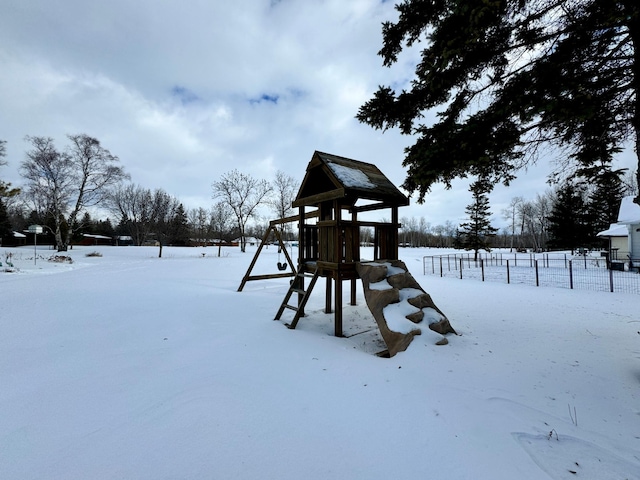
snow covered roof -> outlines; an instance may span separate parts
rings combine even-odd
[[[609,229],[600,232],[596,235],[602,237],[624,237],[628,236],[628,229],[627,225],[623,224],[611,224]]]
[[[12,233],[14,238],[26,238],[26,235],[23,234],[19,232],[13,231]]]
[[[617,220],[617,223],[624,224],[631,224],[640,223],[640,205],[633,202],[634,196],[625,196],[622,200]]]
[[[82,236],[87,238],[104,239],[111,240],[111,237],[102,235],[90,234],[82,234]]]
[[[327,165],[345,187],[350,188],[355,188],[372,189],[376,188],[376,185],[370,181],[368,176],[363,171],[344,165],[328,161]]]
[[[408,198],[380,171],[376,165],[322,152],[315,151],[311,160],[307,167],[307,171],[293,206],[310,205],[316,205],[320,202],[348,197],[353,202],[359,199],[378,201],[386,205],[404,206],[409,204]]]

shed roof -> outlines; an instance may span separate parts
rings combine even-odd
[[[628,229],[627,225],[623,224],[610,224],[609,229],[599,232],[596,236],[603,237],[624,237],[628,236]]]
[[[409,199],[373,164],[347,158],[322,152],[315,151],[307,167],[306,173],[293,206],[299,206],[316,205],[324,201],[345,198],[353,204],[359,199],[379,201],[385,205],[404,206],[409,204]]]

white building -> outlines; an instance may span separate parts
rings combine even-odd
[[[610,242],[611,259],[624,262],[636,268],[640,266],[640,205],[633,202],[634,196],[627,196],[622,199],[616,224],[612,224],[608,230],[598,233],[598,236],[608,238]]]

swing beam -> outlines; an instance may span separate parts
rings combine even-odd
[[[248,269],[237,291],[241,292],[248,281],[273,279],[280,278],[292,277],[296,275],[296,269],[293,261],[290,256],[282,239],[280,232],[277,227],[284,224],[298,222],[300,218],[299,214],[294,216],[286,217],[270,221],[269,226],[265,233]],[[291,270],[285,273],[280,273],[257,275],[250,275],[253,269],[261,252],[269,237],[273,231],[278,243],[279,247],[284,254],[286,259],[285,269],[288,264]],[[318,216],[318,212],[313,212],[306,216],[306,218]]]

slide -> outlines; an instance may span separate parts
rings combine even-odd
[[[358,262],[357,271],[363,282],[365,300],[377,323],[382,336],[387,346],[388,353],[390,357],[407,349],[415,335],[420,335],[424,327],[443,336],[435,344],[444,345],[449,343],[445,335],[451,333],[456,334],[449,321],[441,310],[435,305],[430,296],[420,286],[408,270],[404,262],[397,260],[380,260],[371,262]]]

